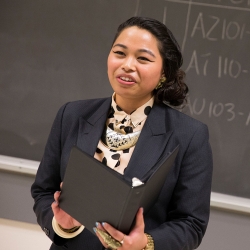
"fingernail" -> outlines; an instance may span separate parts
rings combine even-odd
[[[102,226],[105,226],[106,223],[104,222],[102,222]]]
[[[97,228],[99,224],[99,223],[97,221],[95,224]]]
[[[96,231],[96,227],[93,227],[93,230],[96,234],[97,229]]]

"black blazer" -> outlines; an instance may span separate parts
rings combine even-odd
[[[152,109],[146,121],[129,163],[124,174],[130,178],[135,177],[141,178],[156,162],[164,150],[171,151],[179,144],[180,148],[174,165],[166,180],[157,202],[149,212],[144,215],[146,232],[152,235],[155,243],[155,250],[180,250],[197,248],[201,241],[206,229],[209,217],[212,170],[212,156],[208,138],[208,130],[206,125],[182,113],[167,106],[161,106],[155,104]],[[59,186],[63,179],[71,147],[75,145],[93,156],[105,124],[111,103],[111,98],[89,100],[79,101],[66,104],[59,110],[52,127],[45,149],[44,155],[38,170],[35,181],[31,189],[35,201],[34,208],[39,224],[53,242],[50,249],[87,250],[98,250],[103,248],[97,237],[86,229],[77,237],[70,239],[63,239],[54,233],[51,223],[53,215],[51,208],[54,192],[59,190]]]

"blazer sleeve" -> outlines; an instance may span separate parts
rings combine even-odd
[[[207,126],[203,124],[200,124],[194,133],[183,155],[181,155],[177,161],[180,161],[180,170],[178,180],[174,189],[169,207],[167,213],[167,221],[155,229],[147,231],[152,235],[155,243],[155,249],[178,250],[176,249],[189,250],[197,248],[201,242],[202,238],[205,233],[209,218],[210,206],[211,183],[212,179],[212,154],[209,142],[209,136]]]
[[[37,217],[37,221],[46,234],[55,244],[60,245],[64,244],[67,240],[58,236],[54,231],[52,227],[52,223],[53,213],[51,207],[52,202],[54,202],[54,195],[55,191],[60,190],[60,182],[61,184],[60,172],[61,144],[62,146],[61,137],[62,120],[64,111],[67,104],[61,107],[57,114],[52,127],[45,149],[44,154],[42,159],[34,182],[31,188],[31,193],[34,200],[34,205],[33,209]]]

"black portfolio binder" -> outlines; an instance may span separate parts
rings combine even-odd
[[[132,182],[126,179],[126,177],[109,168],[91,156],[82,151],[76,147],[72,147],[70,156],[63,182],[62,191],[60,197],[59,204],[62,209],[85,226],[89,230],[93,233],[93,227],[95,227],[95,222],[107,222],[127,235],[130,230],[137,212],[140,207],[144,207],[145,214],[155,202],[161,190],[167,175],[173,164],[179,148],[177,147],[171,152],[165,153],[144,177],[141,181],[145,183],[141,185],[133,187]]]

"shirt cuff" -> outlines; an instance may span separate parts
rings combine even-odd
[[[63,231],[59,226],[59,225],[56,220],[55,217],[53,217],[52,222],[52,227],[55,233],[59,236],[63,238],[70,239],[68,238],[73,238],[80,234],[83,230],[85,227],[82,225],[80,226],[78,230],[72,233],[68,233]]]

